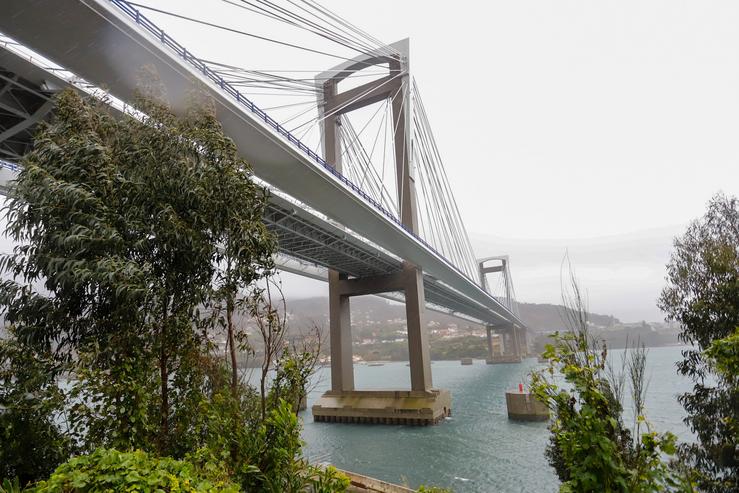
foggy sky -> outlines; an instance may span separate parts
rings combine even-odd
[[[385,41],[411,37],[411,70],[417,79],[463,216],[478,257],[509,252],[518,299],[531,302],[559,302],[561,262],[566,250],[588,295],[591,309],[630,321],[663,319],[654,302],[662,289],[673,237],[704,212],[706,202],[719,190],[735,195],[739,193],[739,1],[582,1],[402,2],[392,1],[344,2],[327,0],[323,3]],[[288,291],[297,295],[326,294],[326,285],[288,278]]]
[[[707,200],[718,191],[739,195],[739,1],[625,0],[610,2],[589,0],[471,1],[444,2],[381,0],[367,2],[322,0],[323,4],[387,43],[411,37],[411,71],[417,80],[458,203],[478,257],[509,253],[518,299],[529,302],[559,302],[561,260],[567,251],[595,312],[614,315],[626,321],[662,319],[654,304],[662,286],[673,237],[704,212]],[[167,31],[197,55],[250,68],[275,67],[325,69],[337,63],[299,53],[255,45],[228,34],[203,31],[191,25],[151,14]],[[146,4],[276,37],[257,17],[252,22],[234,15],[219,1],[140,0]],[[285,290],[289,297],[327,295],[327,285],[285,275]]]

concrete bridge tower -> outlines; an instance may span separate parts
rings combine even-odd
[[[345,273],[329,270],[330,347],[331,355],[331,388],[313,408],[313,416],[319,421],[401,423],[410,424],[431,424],[439,421],[451,413],[451,398],[447,391],[433,390],[427,329],[424,319],[425,301],[422,267],[404,261],[402,270],[388,275],[363,278],[349,278]],[[391,45],[386,49],[357,57],[317,76],[316,84],[322,97],[319,107],[319,116],[322,123],[324,159],[342,172],[341,116],[374,103],[390,100],[392,107],[393,134],[398,211],[398,216],[404,228],[412,233],[418,233],[418,222],[415,183],[410,155],[411,139],[410,125],[411,105],[409,74],[409,40],[405,39]],[[364,391],[355,389],[352,356],[352,336],[350,312],[350,300],[352,296],[387,293],[403,292],[405,300],[411,383],[411,390]],[[366,67],[388,65],[388,75],[339,93],[338,86],[341,81]]]
[[[526,352],[526,330],[511,323],[500,325],[486,325],[488,349],[487,364],[508,363],[519,363]],[[517,313],[516,304],[509,267],[509,259],[507,255],[483,258],[478,260],[480,283],[484,290],[490,293],[490,289],[487,279],[487,274],[498,273],[503,277],[504,290],[502,304],[512,312]],[[494,351],[493,338],[494,332],[498,336],[500,343],[500,352]],[[486,265],[490,262],[496,262],[498,265]]]

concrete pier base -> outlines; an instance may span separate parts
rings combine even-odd
[[[545,421],[549,419],[549,409],[532,394],[527,392],[511,391],[506,391],[506,400],[508,415],[509,419],[521,421]]]
[[[433,389],[428,391],[408,391],[404,390],[392,391],[361,391],[356,390],[339,392],[331,391],[326,392],[312,408],[312,413],[315,421],[322,422],[387,424],[399,424],[423,426],[434,424],[451,415],[451,394],[446,390]]]

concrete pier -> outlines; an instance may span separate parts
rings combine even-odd
[[[549,419],[549,409],[532,394],[529,392],[522,392],[518,390],[506,391],[506,402],[509,419],[521,421],[545,421]]]
[[[499,327],[487,326],[488,350],[488,357],[485,362],[488,364],[501,364],[520,363],[522,360],[522,353],[523,353],[521,341],[522,337],[519,336],[519,330],[513,326],[507,326]],[[496,332],[499,340],[498,351],[494,351],[493,340],[492,332]]]
[[[423,426],[435,424],[451,415],[451,395],[447,390],[434,390],[425,391],[402,390],[392,391],[360,391],[326,392],[312,408],[314,420],[321,422],[384,424],[398,424]]]

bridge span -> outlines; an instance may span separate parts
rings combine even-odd
[[[510,297],[500,300],[485,290],[484,274],[497,271],[480,267],[479,276],[470,274],[448,260],[418,234],[413,188],[413,173],[406,145],[398,147],[397,174],[399,182],[399,214],[394,214],[341,173],[341,155],[326,150],[337,143],[325,139],[323,158],[253,103],[248,94],[240,91],[124,0],[8,0],[3,3],[0,32],[93,85],[104,89],[123,102],[132,100],[137,84],[135,73],[139,67],[154,66],[175,108],[184,106],[188,91],[197,84],[212,97],[225,133],[233,139],[243,157],[252,165],[255,176],[273,190],[264,221],[278,236],[281,256],[289,270],[330,280],[331,301],[332,392],[314,413],[317,419],[355,421],[365,418],[385,422],[434,422],[448,414],[452,404],[446,393],[433,389],[423,313],[424,305],[485,324],[491,330],[503,330],[514,343],[515,356],[520,358],[518,337],[526,332]],[[412,389],[408,392],[368,393],[354,390],[351,356],[351,334],[348,298],[360,294],[381,294],[405,300],[407,308]],[[0,50],[0,112],[0,159],[17,163],[31,138],[33,125],[48,115],[52,93],[76,83],[11,45]],[[395,55],[377,54],[379,63],[390,62],[391,75],[367,88],[366,105],[379,100],[385,93],[378,89],[393,79],[392,64],[397,62],[398,75],[407,62],[407,54]],[[6,164],[0,172],[0,181],[12,179],[16,164]],[[407,129],[396,126],[396,143],[411,138]],[[351,62],[333,69],[338,81],[352,66]],[[330,113],[330,96],[342,96],[326,92],[321,111]],[[3,108],[1,96],[23,93]],[[408,109],[399,105],[396,113],[400,119]],[[360,57],[358,63],[366,65],[369,59]],[[507,259],[502,263],[508,280]],[[389,408],[390,415],[375,410]]]

